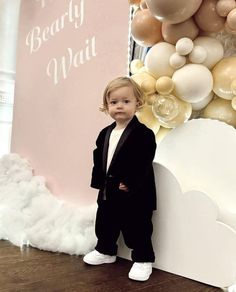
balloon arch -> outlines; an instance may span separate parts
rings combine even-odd
[[[139,56],[134,54],[130,63],[130,70],[131,78],[140,85],[146,95],[146,105],[142,111],[137,114],[139,119],[150,127],[158,136],[161,131],[165,133],[188,120],[194,118],[207,118],[220,120],[236,128],[236,0],[175,0],[128,0],[132,9],[131,34],[134,43],[134,47],[139,49]]]

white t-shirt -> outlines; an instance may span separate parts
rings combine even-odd
[[[122,134],[125,129],[126,128],[121,128],[123,129],[113,129],[110,135],[109,142],[108,152],[107,159],[107,171],[109,167],[113,156],[118,143],[120,138]]]

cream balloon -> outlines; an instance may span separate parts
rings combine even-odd
[[[145,58],[144,62],[147,69],[147,70],[157,78],[161,77],[162,76],[167,76],[171,77],[174,73],[174,69],[170,66],[169,61],[170,57],[175,51],[175,46],[166,42],[160,42],[153,46],[148,52]]]
[[[156,92],[156,79],[146,72],[141,72],[143,73],[137,73],[131,76],[132,79],[140,86],[144,93],[148,95],[152,94]]]
[[[213,86],[213,80],[211,72],[204,66],[200,64],[188,64],[175,71],[172,77],[173,82],[175,87],[174,92],[177,97],[187,102],[191,103],[195,103],[203,99],[211,93]]]
[[[204,36],[199,36],[193,41],[194,45],[195,46],[199,46],[203,47],[206,51],[206,58],[202,65],[206,66],[208,69],[212,69],[215,65],[218,62],[222,59],[224,54],[224,50],[223,46],[220,41],[212,37]]]
[[[155,117],[152,111],[152,107],[149,105],[145,105],[141,110],[136,113],[136,115],[139,121],[143,123],[148,127],[155,133],[153,134],[157,134],[157,131],[158,133],[160,127],[160,123],[158,121]]]
[[[166,128],[162,126],[161,126],[157,134],[156,135],[156,139],[157,143],[160,143],[168,134],[172,129],[170,128]]]
[[[178,98],[172,95],[166,95],[166,96],[158,94],[152,106],[152,110],[154,115],[155,115],[161,125],[168,128],[173,128],[185,122],[191,116],[192,110],[191,104],[178,99]]]
[[[189,55],[189,59],[191,63],[202,63],[206,60],[207,56],[207,52],[206,52],[205,48],[204,48],[200,46],[194,46],[193,49]]]
[[[181,55],[178,54],[180,53],[175,52],[177,53],[172,54],[169,61],[170,65],[175,69],[179,69],[180,68],[186,64],[186,57]]]
[[[203,117],[206,118],[214,119],[222,121],[234,127],[236,127],[236,111],[232,108],[230,100],[226,100],[221,98],[217,98],[217,99],[212,100],[203,111]]]
[[[190,53],[192,51],[193,47],[193,41],[189,38],[185,37],[180,39],[177,41],[175,48],[176,46],[176,52],[180,55],[186,55]]]
[[[157,92],[163,95],[169,94],[173,91],[174,87],[174,83],[170,77],[166,76],[163,76],[159,78],[156,82],[156,88]]]
[[[229,56],[231,57],[226,57],[216,64],[212,71],[212,73],[214,80],[214,85],[213,90],[216,94],[218,96],[225,99],[231,100],[234,96],[235,95],[232,91],[231,86],[236,78],[236,57],[234,56]]]
[[[212,99],[213,99],[214,95],[213,91],[211,91],[210,94],[201,100],[195,103],[191,103],[192,107],[192,110],[197,111],[201,110],[207,106]]]
[[[146,0],[146,3],[151,12],[159,21],[171,23],[179,23],[184,21],[191,17],[198,9],[202,2],[202,0],[174,0],[176,1],[170,0]]]
[[[133,59],[130,64],[130,72],[133,74],[137,73],[144,65],[143,61],[139,59]]]

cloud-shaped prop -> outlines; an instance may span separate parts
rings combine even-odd
[[[0,161],[0,239],[7,239],[17,246],[21,246],[25,244],[29,244],[40,249],[78,255],[86,253],[94,247],[96,240],[94,231],[95,205],[87,207],[80,207],[64,202],[60,201],[49,192],[45,185],[44,177],[33,176],[32,169],[27,161],[21,158],[16,154],[10,154],[2,157]]]
[[[227,287],[236,283],[236,230],[219,221],[217,217],[219,212],[217,205],[205,193],[198,191],[190,191],[183,193],[179,184],[171,172],[159,164],[154,164],[157,183],[158,199],[158,210],[153,219],[155,228],[153,236],[154,243],[157,259],[154,266],[160,269],[215,286],[220,287]]]

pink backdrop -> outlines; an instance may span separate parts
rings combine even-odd
[[[96,191],[89,187],[92,163],[92,152],[95,146],[95,140],[100,129],[112,121],[102,113],[98,109],[102,101],[102,92],[108,81],[113,78],[127,73],[128,35],[129,5],[127,1],[120,1],[96,0],[22,0],[19,32],[14,117],[13,122],[12,145],[11,151],[18,153],[29,160],[37,175],[45,176],[50,191],[61,199],[83,204],[89,204],[95,201]]]

